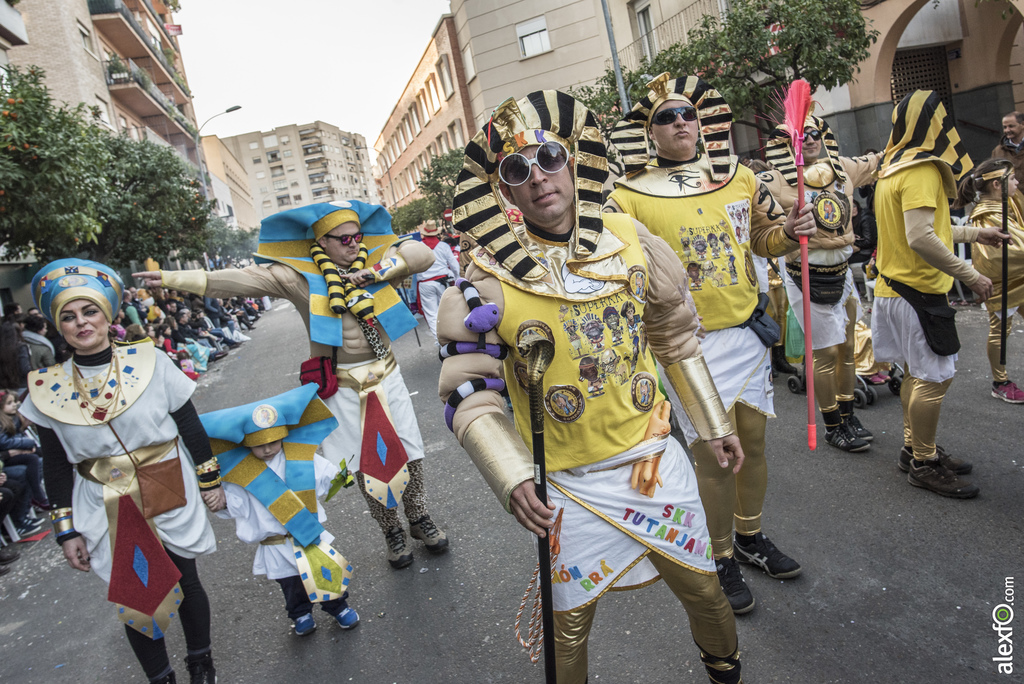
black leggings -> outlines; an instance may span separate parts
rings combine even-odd
[[[178,611],[185,636],[188,654],[194,655],[202,654],[210,649],[210,633],[211,613],[208,597],[199,579],[195,559],[182,558],[167,549],[168,555],[180,572],[182,576],[179,582],[184,597]],[[152,639],[125,624],[126,635],[136,657],[150,681],[163,677],[172,670],[169,660],[164,638]]]

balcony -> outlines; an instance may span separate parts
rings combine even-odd
[[[618,55],[622,70],[632,71],[638,69],[644,59],[651,60],[661,51],[675,44],[686,42],[689,31],[697,27],[706,15],[713,15],[719,17],[723,16],[723,6],[720,0],[694,0],[681,11],[656,27],[619,51]]]
[[[126,63],[116,60],[104,61],[104,68],[108,87],[112,96],[137,115],[147,120],[156,117],[168,120],[179,133],[193,137],[196,129],[178,109],[172,100],[155,85],[148,73],[137,65],[134,61],[129,59]],[[174,132],[168,129],[170,135]]]
[[[131,9],[121,0],[88,0],[89,9],[95,26],[115,47],[127,57],[146,66],[150,66],[154,78],[172,94],[176,104],[184,104],[189,101],[190,93],[184,79],[168,60],[163,50],[163,44],[159,38],[148,33],[136,19]]]
[[[0,39],[5,40],[13,46],[19,46],[28,44],[28,37],[23,19],[20,13],[11,5],[6,2],[0,1]]]
[[[317,174],[310,174],[308,178],[311,184],[317,184],[329,182],[325,173],[319,173]]]

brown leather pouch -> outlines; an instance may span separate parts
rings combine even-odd
[[[148,519],[178,508],[184,507],[187,503],[177,438],[175,438],[175,458],[145,466],[140,466],[135,457],[126,447],[110,422],[107,423],[120,444],[135,466],[139,484],[143,518]]]

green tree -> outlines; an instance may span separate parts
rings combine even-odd
[[[455,191],[457,177],[462,168],[464,160],[464,150],[453,149],[443,155],[431,157],[430,164],[422,173],[422,177],[418,184],[420,190],[427,202],[427,218],[433,219],[442,225],[444,210],[452,208]]]
[[[675,76],[698,74],[720,91],[737,118],[753,115],[757,126],[768,132],[779,117],[775,100],[777,93],[794,79],[803,78],[809,82],[813,91],[816,87],[835,88],[852,80],[877,39],[878,31],[868,27],[861,11],[859,0],[735,0],[723,19],[708,14],[689,34],[688,40],[668,47],[649,61],[645,59],[636,70],[622,73],[632,102],[645,95],[648,78],[666,71]],[[620,104],[616,89],[614,73],[609,69],[594,86],[577,89],[573,92],[597,114],[606,136],[619,118],[615,110]]]
[[[199,258],[208,244],[211,203],[203,198],[192,168],[171,148],[154,144],[148,141],[135,141],[125,136],[108,136],[103,140],[111,159],[106,171],[107,183],[106,189],[97,200],[97,214],[103,228],[94,242],[85,245],[83,250],[89,258],[116,266],[127,266],[131,260],[141,261],[149,256],[162,261],[169,251],[177,250],[181,259]]]
[[[258,248],[259,229],[246,230],[233,228],[222,219],[217,217],[211,219],[208,224],[209,229],[205,247],[207,254],[211,256],[216,255],[233,258],[249,258]]]
[[[73,107],[55,104],[44,84],[44,72],[35,66],[22,70],[12,66],[4,69],[0,83],[0,241],[9,256],[21,256],[33,250],[41,261],[72,255],[84,244],[96,239],[101,229],[96,201],[106,193],[105,168],[110,158],[105,142],[109,134],[90,121],[89,112],[83,104]]]
[[[394,232],[398,235],[403,235],[415,231],[421,223],[433,217],[430,211],[429,199],[420,198],[403,205],[392,211],[392,225]]]

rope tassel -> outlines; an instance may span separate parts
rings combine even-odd
[[[514,625],[516,637],[522,647],[527,650],[532,663],[537,663],[541,659],[544,643],[542,605],[539,573],[540,567],[539,562],[535,568],[517,613]],[[551,547],[551,566],[549,571],[554,575],[560,547],[558,542],[561,526],[563,509],[559,511],[554,524],[549,532]],[[525,638],[522,631],[522,618],[530,603],[531,594],[533,599]]]

